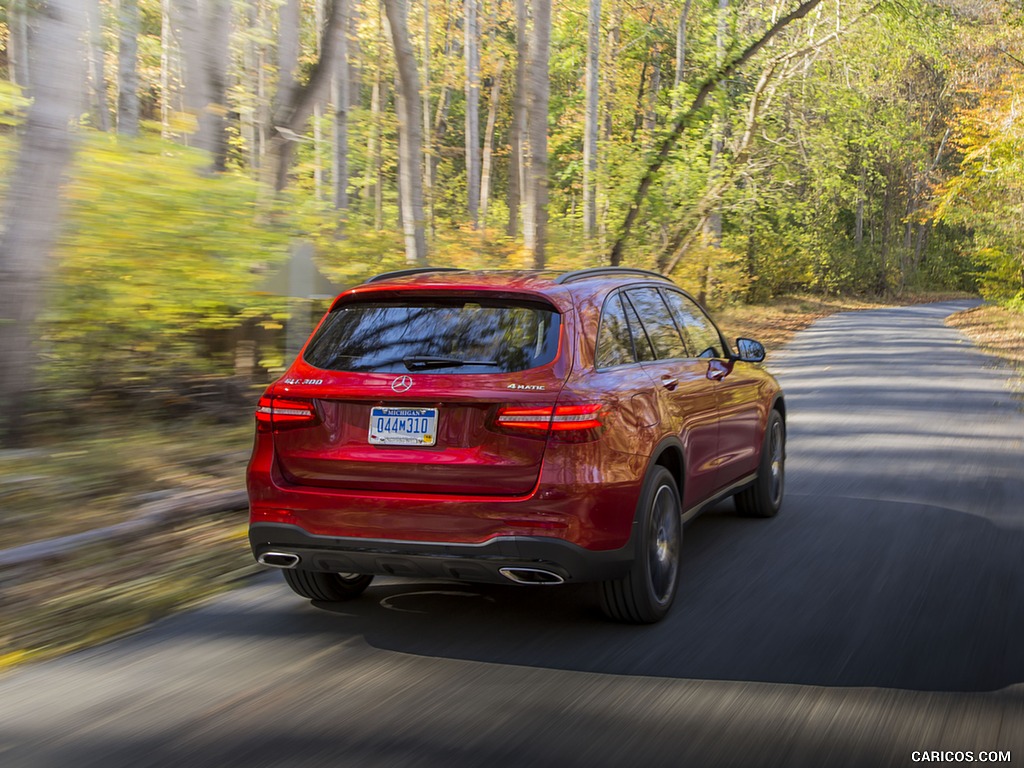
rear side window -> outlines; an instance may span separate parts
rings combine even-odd
[[[597,338],[595,363],[597,368],[608,368],[635,362],[632,341],[619,294],[615,293],[606,301],[602,314],[600,326]]]
[[[641,362],[648,362],[656,359],[655,353],[639,316],[628,296],[620,293],[632,336],[637,359]]]
[[[307,347],[304,360],[312,365],[327,370],[359,372],[429,372],[471,374],[512,373],[542,366],[553,361],[557,353],[560,329],[560,314],[552,308],[530,301],[447,298],[417,298],[391,301],[358,301],[341,304],[331,312]]]
[[[678,330],[659,291],[654,288],[636,288],[625,291],[641,319],[643,325],[659,359],[686,358],[687,354]]]

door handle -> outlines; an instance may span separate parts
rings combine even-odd
[[[665,388],[671,391],[675,389],[678,384],[678,379],[668,376],[662,376],[661,381]]]
[[[709,363],[707,375],[707,379],[714,381],[720,381],[726,377],[730,371],[730,366],[725,365],[715,359]]]

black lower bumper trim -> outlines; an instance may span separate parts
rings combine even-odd
[[[357,573],[408,577],[451,578],[474,582],[511,583],[498,569],[519,567],[551,571],[567,582],[597,581],[621,577],[627,572],[633,558],[632,545],[609,551],[590,551],[559,539],[539,537],[500,537],[479,545],[400,542],[373,539],[334,537],[313,535],[294,525],[269,523],[257,523],[250,526],[249,541],[255,558],[269,551],[292,553],[300,558],[296,568],[315,571]]]

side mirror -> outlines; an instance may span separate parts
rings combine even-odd
[[[766,353],[764,346],[759,342],[755,340],[741,337],[737,339],[738,359],[745,362],[760,363],[765,359]]]

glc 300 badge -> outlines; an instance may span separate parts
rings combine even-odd
[[[403,393],[409,390],[413,385],[413,379],[407,375],[403,375],[394,379],[391,384],[391,389],[397,393]]]

